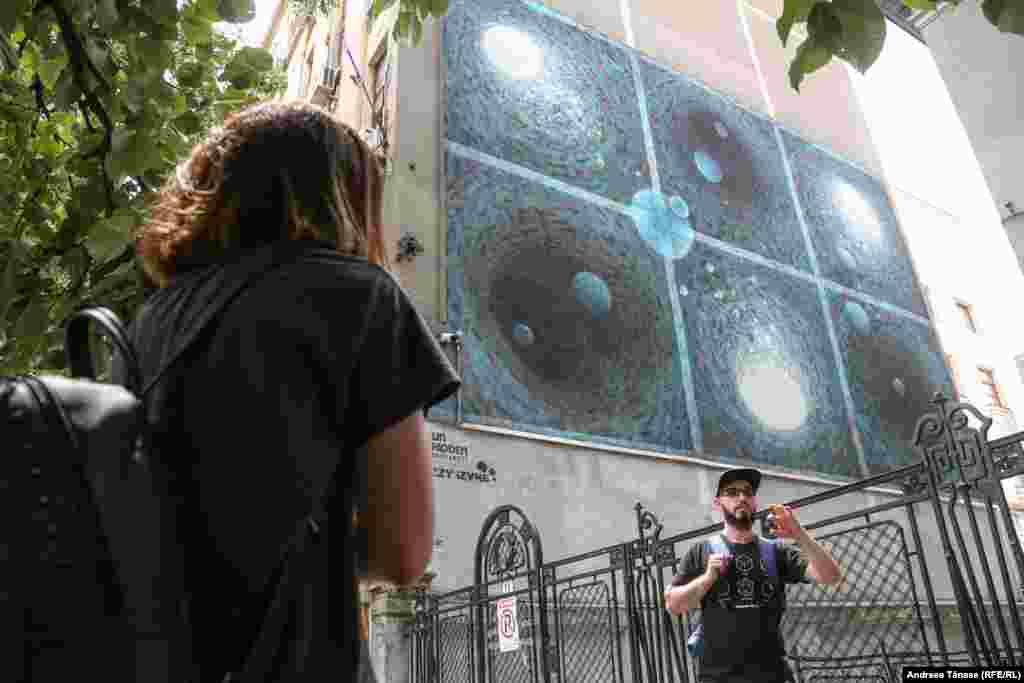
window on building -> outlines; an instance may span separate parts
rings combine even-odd
[[[984,393],[988,405],[993,407],[1005,409],[1005,404],[1004,404],[995,379],[993,370],[979,367],[977,370],[978,374],[978,382]]]
[[[956,306],[963,322],[965,326],[971,333],[978,333],[973,307],[971,305],[961,301],[957,301]]]

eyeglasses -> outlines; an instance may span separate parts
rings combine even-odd
[[[743,496],[750,498],[754,497],[754,493],[752,489],[748,488],[741,488],[729,487],[722,490],[719,495],[721,497],[732,498],[736,498]]]

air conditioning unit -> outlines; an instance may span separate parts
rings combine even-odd
[[[335,67],[325,66],[323,72],[321,83],[317,85],[310,98],[311,103],[321,107],[329,108],[333,105],[337,95],[337,92],[341,77],[341,70]]]
[[[363,139],[372,149],[379,149],[383,143],[383,134],[381,130],[377,128],[366,128],[360,133]]]

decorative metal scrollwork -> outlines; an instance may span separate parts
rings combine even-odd
[[[911,496],[922,494],[928,492],[928,482],[924,472],[922,471],[911,474],[903,479],[900,485],[904,495]]]
[[[482,583],[509,578],[535,568],[543,562],[540,547],[540,539],[536,529],[519,509],[512,506],[501,506],[493,512],[485,522],[477,543],[476,573],[478,583]]]
[[[520,536],[514,529],[506,527],[491,537],[491,541],[487,549],[487,577],[514,574],[519,570],[526,568],[526,549]]]
[[[959,486],[967,486],[984,492],[992,489],[992,484],[998,476],[988,443],[988,431],[993,421],[970,404],[951,401],[938,392],[932,402],[937,407],[934,411],[926,414],[919,419],[915,430],[914,447],[922,455],[926,465],[932,472],[941,489],[949,489]],[[971,417],[975,418],[980,427],[971,427]]]
[[[638,502],[634,507],[637,517],[638,539],[634,546],[635,551],[637,552],[642,563],[647,565],[657,563],[657,555],[660,544],[660,537],[664,527],[654,514],[644,508],[642,504]]]

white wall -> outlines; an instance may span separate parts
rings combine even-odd
[[[1024,414],[1024,389],[1012,359],[1024,347],[1019,316],[1008,313],[1019,309],[1024,279],[968,136],[929,48],[890,25],[883,55],[864,77],[850,70],[854,88],[866,118],[921,281],[928,290],[936,326],[944,351],[958,357],[962,389],[969,399],[979,395],[974,383],[976,366],[992,367],[1006,402],[1018,418]],[[981,334],[967,333],[953,303],[957,298],[973,305]],[[1017,423],[1003,420],[998,428],[1005,433],[1013,430]]]
[[[1021,124],[1024,113],[1024,91],[1020,87],[1020,72],[1024,59],[1024,37],[1001,33],[986,20],[981,11],[979,2],[964,2],[954,10],[946,13],[926,29],[925,36],[980,161],[994,200],[1000,209],[1008,200],[1024,207],[1024,128]]]

